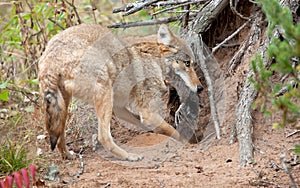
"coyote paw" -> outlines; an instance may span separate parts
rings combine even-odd
[[[126,158],[127,161],[138,161],[143,159],[144,157],[140,155],[132,153],[128,153],[128,156]]]

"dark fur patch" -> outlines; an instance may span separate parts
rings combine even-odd
[[[47,110],[47,112],[54,110],[57,110],[58,112],[61,111],[61,110],[58,104],[57,96],[54,92],[48,91],[47,90],[44,94],[45,98],[44,96],[44,101],[46,102]]]
[[[44,100],[46,104],[47,121],[49,128],[55,124],[60,118],[61,109],[58,104],[58,101],[57,96],[54,92],[48,91],[47,90],[44,94]]]
[[[55,148],[57,143],[57,139],[54,140],[50,138],[50,143],[52,152]]]

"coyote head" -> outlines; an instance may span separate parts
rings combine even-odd
[[[184,40],[174,35],[169,29],[166,25],[161,25],[158,32],[158,42],[163,44],[164,45],[168,48],[167,52],[165,54],[166,61],[168,68],[173,70],[178,76],[180,76],[185,83],[186,86],[190,88],[193,92],[199,92],[203,90],[203,88],[193,68],[193,60],[195,59],[192,51],[190,47],[186,44]]]

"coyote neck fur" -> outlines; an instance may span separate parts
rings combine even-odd
[[[148,55],[154,57],[162,58],[163,55],[166,47],[162,44],[157,42],[140,42],[142,43],[138,43],[131,46],[131,48],[133,48],[141,53],[141,55]]]
[[[134,44],[130,46],[125,49],[127,53],[124,53],[129,57],[125,58],[124,58],[124,54],[123,50],[119,53],[115,55],[114,63],[115,62],[120,62],[120,63],[112,65],[114,67],[110,67],[110,64],[108,64],[108,69],[112,82],[114,82],[116,78],[128,65],[133,64],[139,64],[136,66],[142,66],[146,68],[148,67],[159,66],[161,70],[161,72],[157,72],[156,77],[158,73],[163,74],[159,76],[161,77],[165,77],[164,76],[167,72],[166,63],[164,60],[164,55],[166,51],[168,51],[166,46],[160,43],[154,42],[142,42],[140,43]],[[142,65],[144,64],[154,64],[152,65],[147,65],[149,66]],[[142,71],[146,74],[148,70],[147,70]],[[127,61],[124,61],[124,59],[127,59]],[[135,67],[136,68],[137,67],[133,65],[133,67]]]

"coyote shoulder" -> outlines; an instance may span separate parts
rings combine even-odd
[[[155,132],[167,135],[177,140],[182,140],[178,132],[164,120],[159,111],[164,105],[162,98],[169,91],[166,82],[168,73],[172,72],[180,76],[187,86],[194,92],[203,90],[192,66],[194,56],[191,50],[183,40],[172,33],[166,25],[161,25],[157,35],[157,41],[132,43],[128,45],[120,40],[107,29],[98,25],[82,24],[67,29],[54,36],[49,42],[39,62],[39,73],[40,93],[43,99],[43,110],[45,114],[45,124],[50,137],[50,142],[52,151],[57,146],[63,158],[74,158],[66,148],[65,137],[65,124],[69,102],[73,96],[83,100],[94,106],[98,119],[98,139],[104,147],[121,159],[132,161],[141,160],[142,156],[128,152],[116,145],[110,133],[110,122],[113,114],[130,123],[150,129]]]

